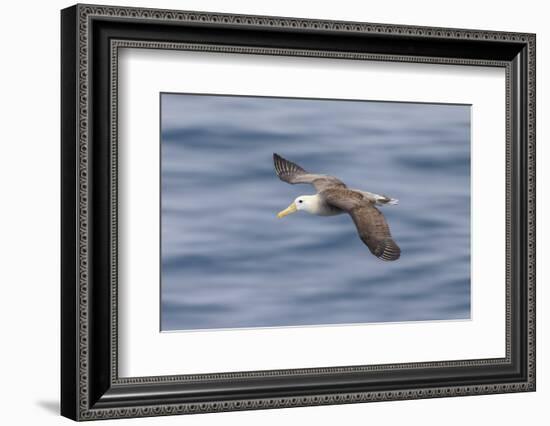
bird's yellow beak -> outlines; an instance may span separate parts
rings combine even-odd
[[[291,205],[284,210],[278,213],[277,216],[278,218],[282,218],[288,215],[297,211],[297,208],[295,203],[293,202]]]

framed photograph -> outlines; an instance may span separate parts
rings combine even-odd
[[[62,305],[61,413],[74,420],[86,420],[486,394],[535,390],[535,34],[84,5],[77,5],[61,11],[62,85]]]

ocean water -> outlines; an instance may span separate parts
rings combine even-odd
[[[163,331],[224,328],[302,326],[310,325],[470,319],[470,105],[454,105],[200,95],[163,93],[161,99],[161,325]],[[337,176],[349,186],[398,198],[399,205],[380,207],[402,252],[400,260],[388,263],[375,258],[358,237],[353,222],[347,214],[331,217],[318,217],[301,212],[277,220],[276,213],[288,206],[298,195],[315,193],[310,185],[288,185],[275,176],[272,159],[274,151],[310,171]]]

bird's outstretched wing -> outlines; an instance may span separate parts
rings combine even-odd
[[[349,212],[356,226],[360,238],[368,247],[371,252],[377,257],[383,260],[390,261],[397,260],[400,256],[401,251],[399,247],[392,238],[388,225],[383,214],[372,204],[366,203],[361,206],[353,209]]]
[[[392,261],[396,260],[400,257],[401,251],[399,247],[392,238],[389,227],[383,214],[375,207],[373,202],[366,200],[363,195],[355,191],[344,188],[331,188],[321,193],[327,203],[347,212],[351,217],[356,226],[360,238],[367,246],[373,255],[381,259],[387,261]]]
[[[332,187],[340,187],[344,188],[347,186],[344,183],[335,177],[326,175],[309,173],[297,164],[285,159],[274,152],[273,157],[276,174],[281,180],[290,184],[311,184],[319,192]]]

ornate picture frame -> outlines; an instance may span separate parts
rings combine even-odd
[[[61,11],[62,88],[61,173],[62,209],[61,356],[61,414],[74,420],[85,420],[258,409],[530,391],[535,391],[535,34],[255,16],[88,5],[76,5]],[[118,76],[118,53],[120,48],[175,50],[376,61],[497,67],[506,70],[506,213],[506,284],[506,350],[503,358],[365,365],[334,365],[321,368],[289,369],[141,377],[119,377],[118,331],[118,185],[117,104]]]

